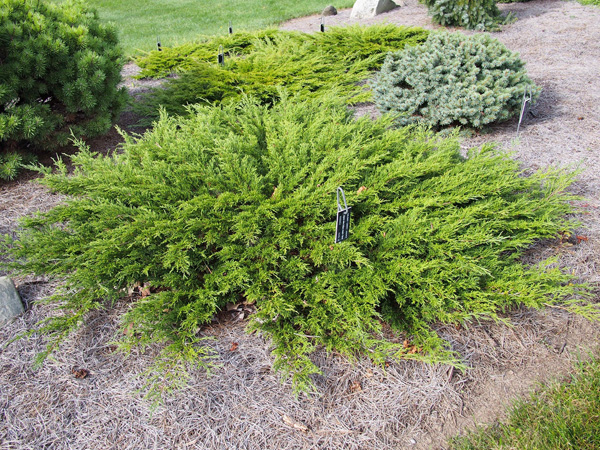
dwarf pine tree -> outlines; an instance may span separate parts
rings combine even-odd
[[[45,0],[1,0],[0,8],[0,152],[30,144],[40,148],[50,148],[66,144],[71,134],[80,137],[92,137],[108,130],[124,105],[126,92],[118,87],[123,60],[114,28],[100,23],[95,11],[85,6],[83,2],[69,1],[57,5]]]
[[[215,107],[194,106],[187,117],[162,117],[153,129],[137,140],[128,138],[121,152],[110,156],[95,155],[85,148],[72,157],[76,172],[70,176],[62,162],[53,174],[48,169],[43,183],[71,199],[49,211],[24,220],[16,240],[5,241],[4,248],[13,258],[8,265],[18,273],[37,273],[65,279],[56,299],[64,302],[65,314],[44,325],[44,330],[63,337],[84,318],[86,312],[122,298],[133,283],[147,283],[151,294],[132,300],[123,322],[127,345],[166,341],[177,357],[195,355],[202,328],[227,302],[255,304],[257,310],[248,325],[272,338],[277,368],[292,376],[297,387],[304,387],[317,368],[309,356],[318,345],[351,357],[362,351],[378,362],[394,357],[452,361],[446,345],[431,329],[432,322],[460,323],[478,318],[495,318],[499,312],[520,304],[535,307],[562,300],[579,289],[549,261],[533,268],[520,264],[519,255],[538,238],[551,238],[568,228],[571,195],[565,192],[572,176],[552,170],[524,177],[515,161],[487,146],[461,158],[458,143],[414,128],[393,129],[389,118],[356,120],[336,94],[316,100],[283,99],[270,109],[251,100]],[[336,189],[342,186],[352,213],[349,239],[335,245]],[[387,320],[403,331],[418,351],[384,340],[381,320]]]
[[[402,125],[417,123],[438,127],[462,125],[475,128],[481,128],[491,123],[508,119],[519,113],[525,92],[534,101],[538,98],[540,91],[526,74],[524,62],[497,40],[485,34],[468,36],[461,33],[434,32],[428,38],[426,43],[388,55],[372,86],[376,105],[383,112],[393,112],[398,114],[398,122]]]

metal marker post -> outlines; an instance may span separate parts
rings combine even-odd
[[[334,243],[338,243],[343,241],[347,239],[349,235],[350,213],[350,207],[348,207],[346,201],[345,194],[342,188],[338,186],[337,191],[337,206],[338,208],[336,224],[336,232],[335,239]],[[342,194],[342,198],[344,203],[344,207],[343,208],[340,202],[340,193]]]
[[[231,21],[229,21],[229,26],[228,28],[229,34],[233,34],[233,30],[232,28]]]
[[[531,87],[528,87],[524,92],[522,106],[518,124],[517,131],[517,137],[518,137],[521,124],[526,112],[527,108],[530,103],[532,99],[532,96]]]
[[[161,44],[159,37],[157,35],[157,49],[158,51],[162,51]]]
[[[324,18],[325,17],[321,16],[320,31],[323,32],[325,31]]]

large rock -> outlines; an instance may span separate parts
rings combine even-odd
[[[12,280],[7,277],[0,277],[0,326],[16,317],[24,312],[24,308],[19,295]]]
[[[351,18],[355,18],[359,19],[364,18],[369,18],[396,8],[398,5],[391,0],[356,0],[351,13]]]
[[[336,15],[338,14],[337,10],[334,6],[330,5],[329,4],[322,12],[322,16],[331,16]]]

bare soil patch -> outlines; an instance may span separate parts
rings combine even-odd
[[[212,343],[220,365],[210,376],[195,370],[187,387],[169,398],[154,413],[142,396],[143,376],[159,349],[127,357],[115,352],[111,342],[118,333],[118,316],[128,306],[124,303],[109,310],[95,313],[38,371],[31,368],[34,355],[43,349],[44,340],[36,336],[0,348],[0,449],[125,449],[160,448],[187,449],[339,449],[446,448],[446,438],[476,423],[487,423],[501,417],[507,404],[542,381],[567,374],[578,357],[597,347],[600,327],[555,308],[543,311],[519,310],[506,315],[514,326],[491,323],[474,323],[460,329],[440,326],[439,330],[472,368],[463,373],[444,367],[406,361],[382,369],[361,358],[353,364],[335,355],[317,354],[315,360],[325,373],[315,379],[319,391],[295,398],[288,382],[282,382],[271,370],[269,343],[262,336],[245,334],[243,320],[235,322],[235,312],[226,314],[203,332],[216,338]],[[518,21],[493,35],[522,56],[533,80],[545,89],[516,139],[516,120],[496,126],[489,132],[464,141],[465,148],[492,141],[513,152],[527,172],[552,166],[580,165],[581,171],[572,189],[584,196],[581,228],[576,233],[588,240],[541,243],[529,252],[531,261],[558,254],[562,265],[600,288],[600,9],[560,0],[538,0],[501,6],[517,15]],[[0,234],[14,231],[18,218],[50,207],[62,200],[37,184],[24,180],[0,186]],[[29,278],[16,280],[21,294],[30,307],[28,312],[0,330],[0,344],[55,312],[52,307],[35,302],[49,294],[55,286],[43,279]],[[385,22],[433,28],[424,8],[414,0],[407,0],[406,6],[361,23]],[[286,22],[282,28],[316,32],[320,23],[319,15]],[[119,142],[119,135],[115,133],[90,145],[99,151],[112,151]],[[348,9],[325,19],[326,26],[351,23]],[[146,89],[141,82],[130,78],[125,81],[131,90]],[[89,370],[86,378],[76,378],[73,368]],[[130,131],[131,117],[124,116],[121,126]],[[375,112],[368,104],[364,111]]]

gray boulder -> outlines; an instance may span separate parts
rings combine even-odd
[[[356,0],[351,13],[351,18],[357,18],[357,19],[373,17],[384,12],[390,11],[398,6],[394,1],[390,0]]]
[[[12,280],[7,277],[0,277],[0,326],[11,320],[25,311],[19,295]]]
[[[334,6],[330,5],[323,10],[322,15],[323,16],[333,16],[338,14],[337,10]]]

